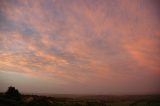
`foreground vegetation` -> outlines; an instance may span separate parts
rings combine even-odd
[[[136,96],[111,96],[101,95],[83,96],[78,96],[66,97],[68,96],[60,97],[49,97],[45,96],[29,95],[21,95],[13,86],[12,88],[8,88],[10,89],[5,93],[1,93],[0,96],[0,106],[160,106],[160,95],[154,95]]]

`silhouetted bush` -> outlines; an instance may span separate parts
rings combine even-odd
[[[7,97],[12,98],[18,100],[19,100],[21,95],[17,89],[14,89],[16,88],[11,86],[9,87],[8,88],[8,89],[5,94]]]

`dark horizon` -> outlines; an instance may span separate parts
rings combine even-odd
[[[23,95],[32,95],[47,96],[56,96],[54,97],[59,96],[63,97],[64,95],[64,97],[67,96],[157,96],[155,95],[159,96],[160,94],[160,93],[152,93],[144,94],[146,93],[142,94],[139,93],[135,94],[137,93],[123,94],[110,94],[109,93],[107,94],[101,93],[97,94],[99,93],[95,94],[91,93],[89,94],[85,93],[87,94],[77,93],[70,94],[68,93],[40,93],[36,92],[38,93],[32,92],[24,92],[18,91]],[[6,89],[5,91],[1,91],[0,93],[4,93],[8,90]],[[15,87],[13,86],[10,86],[7,88],[11,87]],[[17,90],[19,90],[18,88]]]

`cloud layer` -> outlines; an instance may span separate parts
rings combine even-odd
[[[36,1],[32,0],[1,0],[0,9],[0,70],[3,74],[0,82],[6,86],[3,81],[11,80],[4,77],[7,76],[14,76],[9,73],[16,73],[21,75],[27,75],[29,80],[37,76],[37,82],[44,80],[48,82],[45,87],[40,83],[36,84],[48,90],[49,93],[97,93],[116,94],[139,93],[155,93],[159,92],[160,84],[158,86],[160,73],[160,55],[159,57],[160,52],[159,48],[160,44],[160,26],[157,2],[156,0],[136,0],[132,1],[126,0],[120,1],[122,0],[81,0],[77,1],[71,0],[42,0]],[[24,84],[17,84],[22,90],[27,86]],[[34,91],[31,84],[27,92]],[[58,90],[53,92],[50,88]],[[18,75],[16,75],[14,79],[18,79]],[[39,90],[36,92],[43,92],[43,90]],[[16,85],[16,81],[12,83]],[[56,82],[53,84],[50,82]]]

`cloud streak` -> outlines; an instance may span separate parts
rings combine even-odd
[[[126,0],[122,1],[118,0],[104,0],[94,1],[87,0],[75,1],[71,0],[67,1],[63,0],[50,0],[42,1],[44,0],[34,1],[28,0],[24,1],[18,0],[2,0],[0,7],[0,71],[8,73],[12,72],[21,73],[29,76],[33,76],[38,78],[42,77],[46,78],[50,81],[63,82],[63,85],[48,85],[47,88],[61,88],[64,93],[68,92],[73,93],[84,93],[111,93],[115,94],[132,93],[157,93],[159,88],[158,84],[160,80],[158,78],[160,74],[159,69],[160,57],[159,42],[160,34],[159,30],[160,26],[159,21],[159,17],[154,6],[155,1],[149,0],[136,0],[132,1]],[[91,89],[97,86],[100,87],[96,89]],[[135,89],[139,86],[139,89]],[[58,89],[57,92],[61,92]]]

